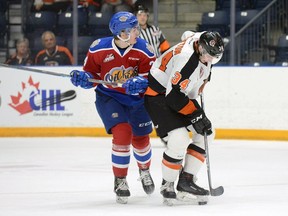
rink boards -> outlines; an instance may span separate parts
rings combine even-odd
[[[69,78],[60,77],[8,68],[1,68],[0,87],[0,137],[29,136],[107,136],[102,123],[95,109],[95,94],[93,89],[87,90],[75,87],[70,83]],[[205,91],[206,112],[216,130],[216,139],[254,139],[277,140],[288,140],[288,106],[286,81],[288,80],[288,67],[213,67],[212,78]],[[37,67],[40,69],[69,74],[72,69],[81,69],[81,67]],[[152,136],[156,135],[154,130]]]

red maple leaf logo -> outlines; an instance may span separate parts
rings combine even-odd
[[[16,110],[22,115],[27,113],[32,112],[32,109],[29,102],[30,97],[34,97],[37,93],[38,95],[39,85],[39,81],[38,83],[34,83],[31,76],[30,76],[27,83],[22,82],[22,93],[18,92],[17,96],[15,96],[11,95],[11,103],[9,103],[10,106]]]

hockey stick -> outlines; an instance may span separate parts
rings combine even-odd
[[[208,143],[207,134],[208,133],[204,132],[204,142],[205,146],[206,158],[207,171],[209,187],[210,192],[211,196],[219,196],[223,194],[224,193],[224,189],[223,186],[220,186],[216,188],[212,188],[211,174],[210,165],[209,154],[208,147]],[[204,99],[203,93],[201,93],[200,96],[201,102],[201,106],[204,112],[205,112]]]
[[[48,71],[44,70],[36,69],[37,68],[32,68],[21,66],[14,66],[1,63],[0,62],[0,66],[14,69],[21,70],[38,73],[49,75],[64,77],[68,77],[70,78],[72,77],[68,74],[61,73]],[[108,85],[116,87],[122,87],[122,83],[111,82],[107,81],[94,79],[90,78],[88,78],[88,80],[89,82],[101,84]]]

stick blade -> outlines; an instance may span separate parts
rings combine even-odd
[[[211,196],[219,196],[223,194],[224,192],[224,188],[221,186],[218,187],[214,189],[212,188],[211,187],[210,192]]]

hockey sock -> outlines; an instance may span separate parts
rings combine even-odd
[[[196,175],[198,175],[197,174],[205,161],[205,150],[193,144],[190,144],[187,149],[187,154],[186,152],[185,160],[184,171],[191,174]]]
[[[152,153],[151,146],[149,140],[149,136],[147,135],[143,136],[133,136],[132,140],[132,144],[134,148],[133,151],[134,156],[137,162],[139,169],[148,169],[150,166]]]
[[[123,177],[127,176],[128,169],[130,161],[130,145],[132,137],[132,131],[131,126],[127,123],[122,123],[115,126],[111,129],[113,135],[112,146],[112,166],[114,175],[118,177]]]

